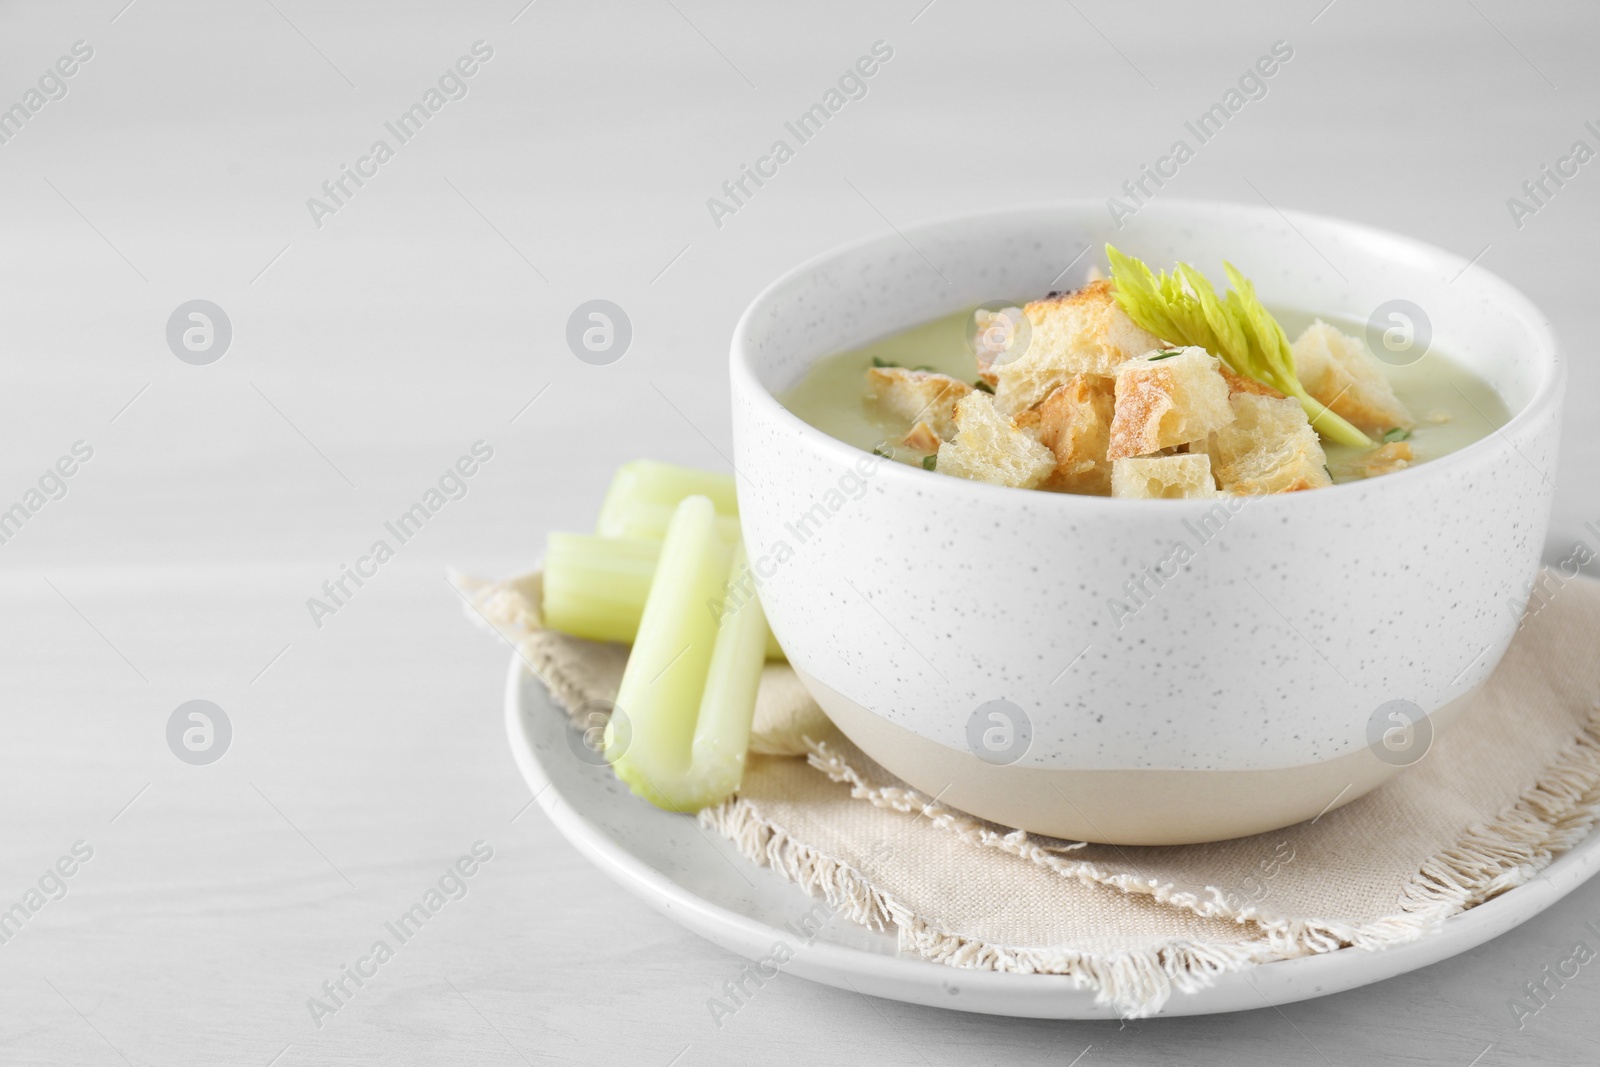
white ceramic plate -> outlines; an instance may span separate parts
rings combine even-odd
[[[748,862],[729,842],[703,831],[692,817],[662,812],[634,798],[606,766],[584,761],[578,733],[513,655],[506,687],[507,730],[513,755],[541,807],[562,834],[611,878],[678,923],[728,950],[754,960],[769,955],[775,942],[787,942],[796,952],[785,971],[814,981],[898,1001],[998,1015],[1053,1019],[1115,1018],[1115,1008],[1095,1005],[1093,990],[1075,987],[1071,978],[958,969],[899,954],[892,934],[874,933],[839,917],[827,922],[808,944],[790,927],[817,903],[797,887]],[[1592,835],[1530,883],[1452,919],[1435,936],[1376,952],[1353,949],[1269,964],[1219,977],[1213,986],[1192,994],[1175,993],[1160,1014],[1171,1016],[1221,1013],[1295,1002],[1366,985],[1435,963],[1481,944],[1530,919],[1584,882],[1600,868],[1600,835]]]

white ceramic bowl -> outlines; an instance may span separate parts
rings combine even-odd
[[[983,818],[1059,837],[1141,845],[1211,840],[1277,829],[1354,799],[1422,756],[1455,702],[1492,672],[1513,633],[1543,546],[1552,493],[1565,367],[1547,321],[1528,300],[1497,277],[1449,252],[1352,223],[1255,207],[1191,202],[1152,203],[1114,229],[1102,205],[1086,201],[962,217],[857,242],[800,266],[760,294],[737,325],[731,359],[735,461],[745,540],[772,628],[807,688],[852,741],[914,787]],[[1490,381],[1514,415],[1506,426],[1457,453],[1379,478],[1296,494],[1224,501],[1118,500],[999,488],[879,460],[800,421],[775,400],[819,358],[968,306],[1070,286],[1107,241],[1156,265],[1184,259],[1219,278],[1221,257],[1246,267],[1265,303],[1362,320],[1391,298],[1411,300],[1430,316],[1435,347]]]

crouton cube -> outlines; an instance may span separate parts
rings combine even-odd
[[[867,371],[869,395],[880,411],[909,425],[924,421],[940,439],[947,439],[954,434],[954,413],[956,404],[974,390],[970,384],[943,374],[896,367],[881,368],[875,367]]]
[[[1108,495],[1111,490],[1111,465],[1107,455],[1114,402],[1114,384],[1111,378],[1079,374],[1054,390],[1038,405],[1018,415],[1015,420],[1019,427],[1036,429],[1041,443],[1055,454],[1055,469],[1041,488],[1083,494]]]
[[[1124,498],[1158,499],[1185,498],[1209,498],[1219,495],[1212,477],[1210,459],[1204,452],[1161,456],[1119,458],[1113,461],[1111,478],[1112,496]]]
[[[1414,461],[1414,453],[1409,441],[1397,441],[1385,444],[1364,455],[1360,461],[1360,468],[1365,477],[1373,477],[1403,469]]]
[[[1360,339],[1346,334],[1319,320],[1305,330],[1291,346],[1297,377],[1312,397],[1357,427],[1375,435],[1394,427],[1411,428],[1414,424],[1412,416],[1395,394],[1383,371],[1383,366]]]
[[[1285,395],[1273,387],[1237,373],[1223,361],[1219,366],[1219,370],[1228,385],[1230,397],[1241,392],[1264,396],[1281,398]]]
[[[1136,325],[1113,300],[1111,283],[1102,279],[1070,293],[1057,294],[1028,304],[1024,309],[1031,332],[1024,352],[1007,362],[994,364],[996,402],[1001,411],[1011,414],[1031,408],[1077,373],[1111,377],[1122,362],[1160,347],[1160,340]]]
[[[1018,428],[1011,418],[997,411],[991,396],[975,391],[961,400],[956,408],[954,436],[939,446],[935,470],[964,478],[1020,488],[1037,488],[1055,469],[1055,454],[1039,442],[1033,431]]]
[[[1241,392],[1229,398],[1235,419],[1209,436],[1203,447],[1211,460],[1211,467],[1222,490],[1237,496],[1289,492],[1331,485],[1323,448],[1300,403],[1293,399]]]
[[[993,311],[980,307],[974,311],[973,346],[980,378],[991,387],[999,380],[994,365],[1008,363],[1021,353],[1031,338],[1031,327],[1022,308],[1012,306]]]
[[[909,447],[922,452],[936,452],[942,441],[926,421],[920,421],[902,438],[902,443]]]
[[[1229,404],[1229,386],[1219,370],[1221,361],[1196,346],[1177,350],[1176,354],[1166,351],[1124,362],[1118,369],[1115,381],[1115,405],[1107,455],[1111,460],[1154,453],[1164,449],[1202,439],[1233,420],[1233,411]]]

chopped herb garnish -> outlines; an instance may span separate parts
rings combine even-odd
[[[922,460],[922,466],[924,470],[933,471],[936,469],[937,453],[924,456]]]
[[[982,392],[993,395],[995,391],[991,385],[982,379],[979,379],[974,382],[974,388]]]
[[[1147,357],[1147,361],[1158,361],[1168,359],[1181,354],[1181,350],[1169,350]]]
[[[882,458],[894,459],[892,450],[887,450],[882,446],[874,446],[872,450],[873,454]]]
[[[911,369],[921,372],[935,372],[935,368],[933,366],[924,364],[925,365],[919,365]]]
[[[872,359],[872,365],[876,368],[899,368],[901,365],[895,362],[885,360],[880,357],[874,356]]]
[[[1388,443],[1403,441],[1407,440],[1412,436],[1410,431],[1402,427],[1395,427],[1390,429],[1383,434],[1383,440]]]

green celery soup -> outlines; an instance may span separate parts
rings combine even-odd
[[[977,364],[966,338],[974,309],[968,309],[922,324],[854,349],[819,359],[796,385],[778,397],[782,404],[801,419],[829,435],[867,451],[886,447],[895,460],[921,467],[923,453],[898,443],[904,429],[894,419],[881,417],[867,396],[866,371],[877,364],[934,370],[968,382],[977,379]],[[1409,439],[1414,455],[1413,465],[1451,453],[1491,434],[1511,417],[1503,399],[1485,380],[1439,352],[1431,349],[1422,359],[1408,366],[1384,366],[1385,375],[1417,423]],[[1361,479],[1363,450],[1323,440],[1329,471],[1335,484]],[[1272,309],[1291,340],[1318,318],[1346,333],[1361,337],[1365,328],[1348,320],[1290,310]]]

